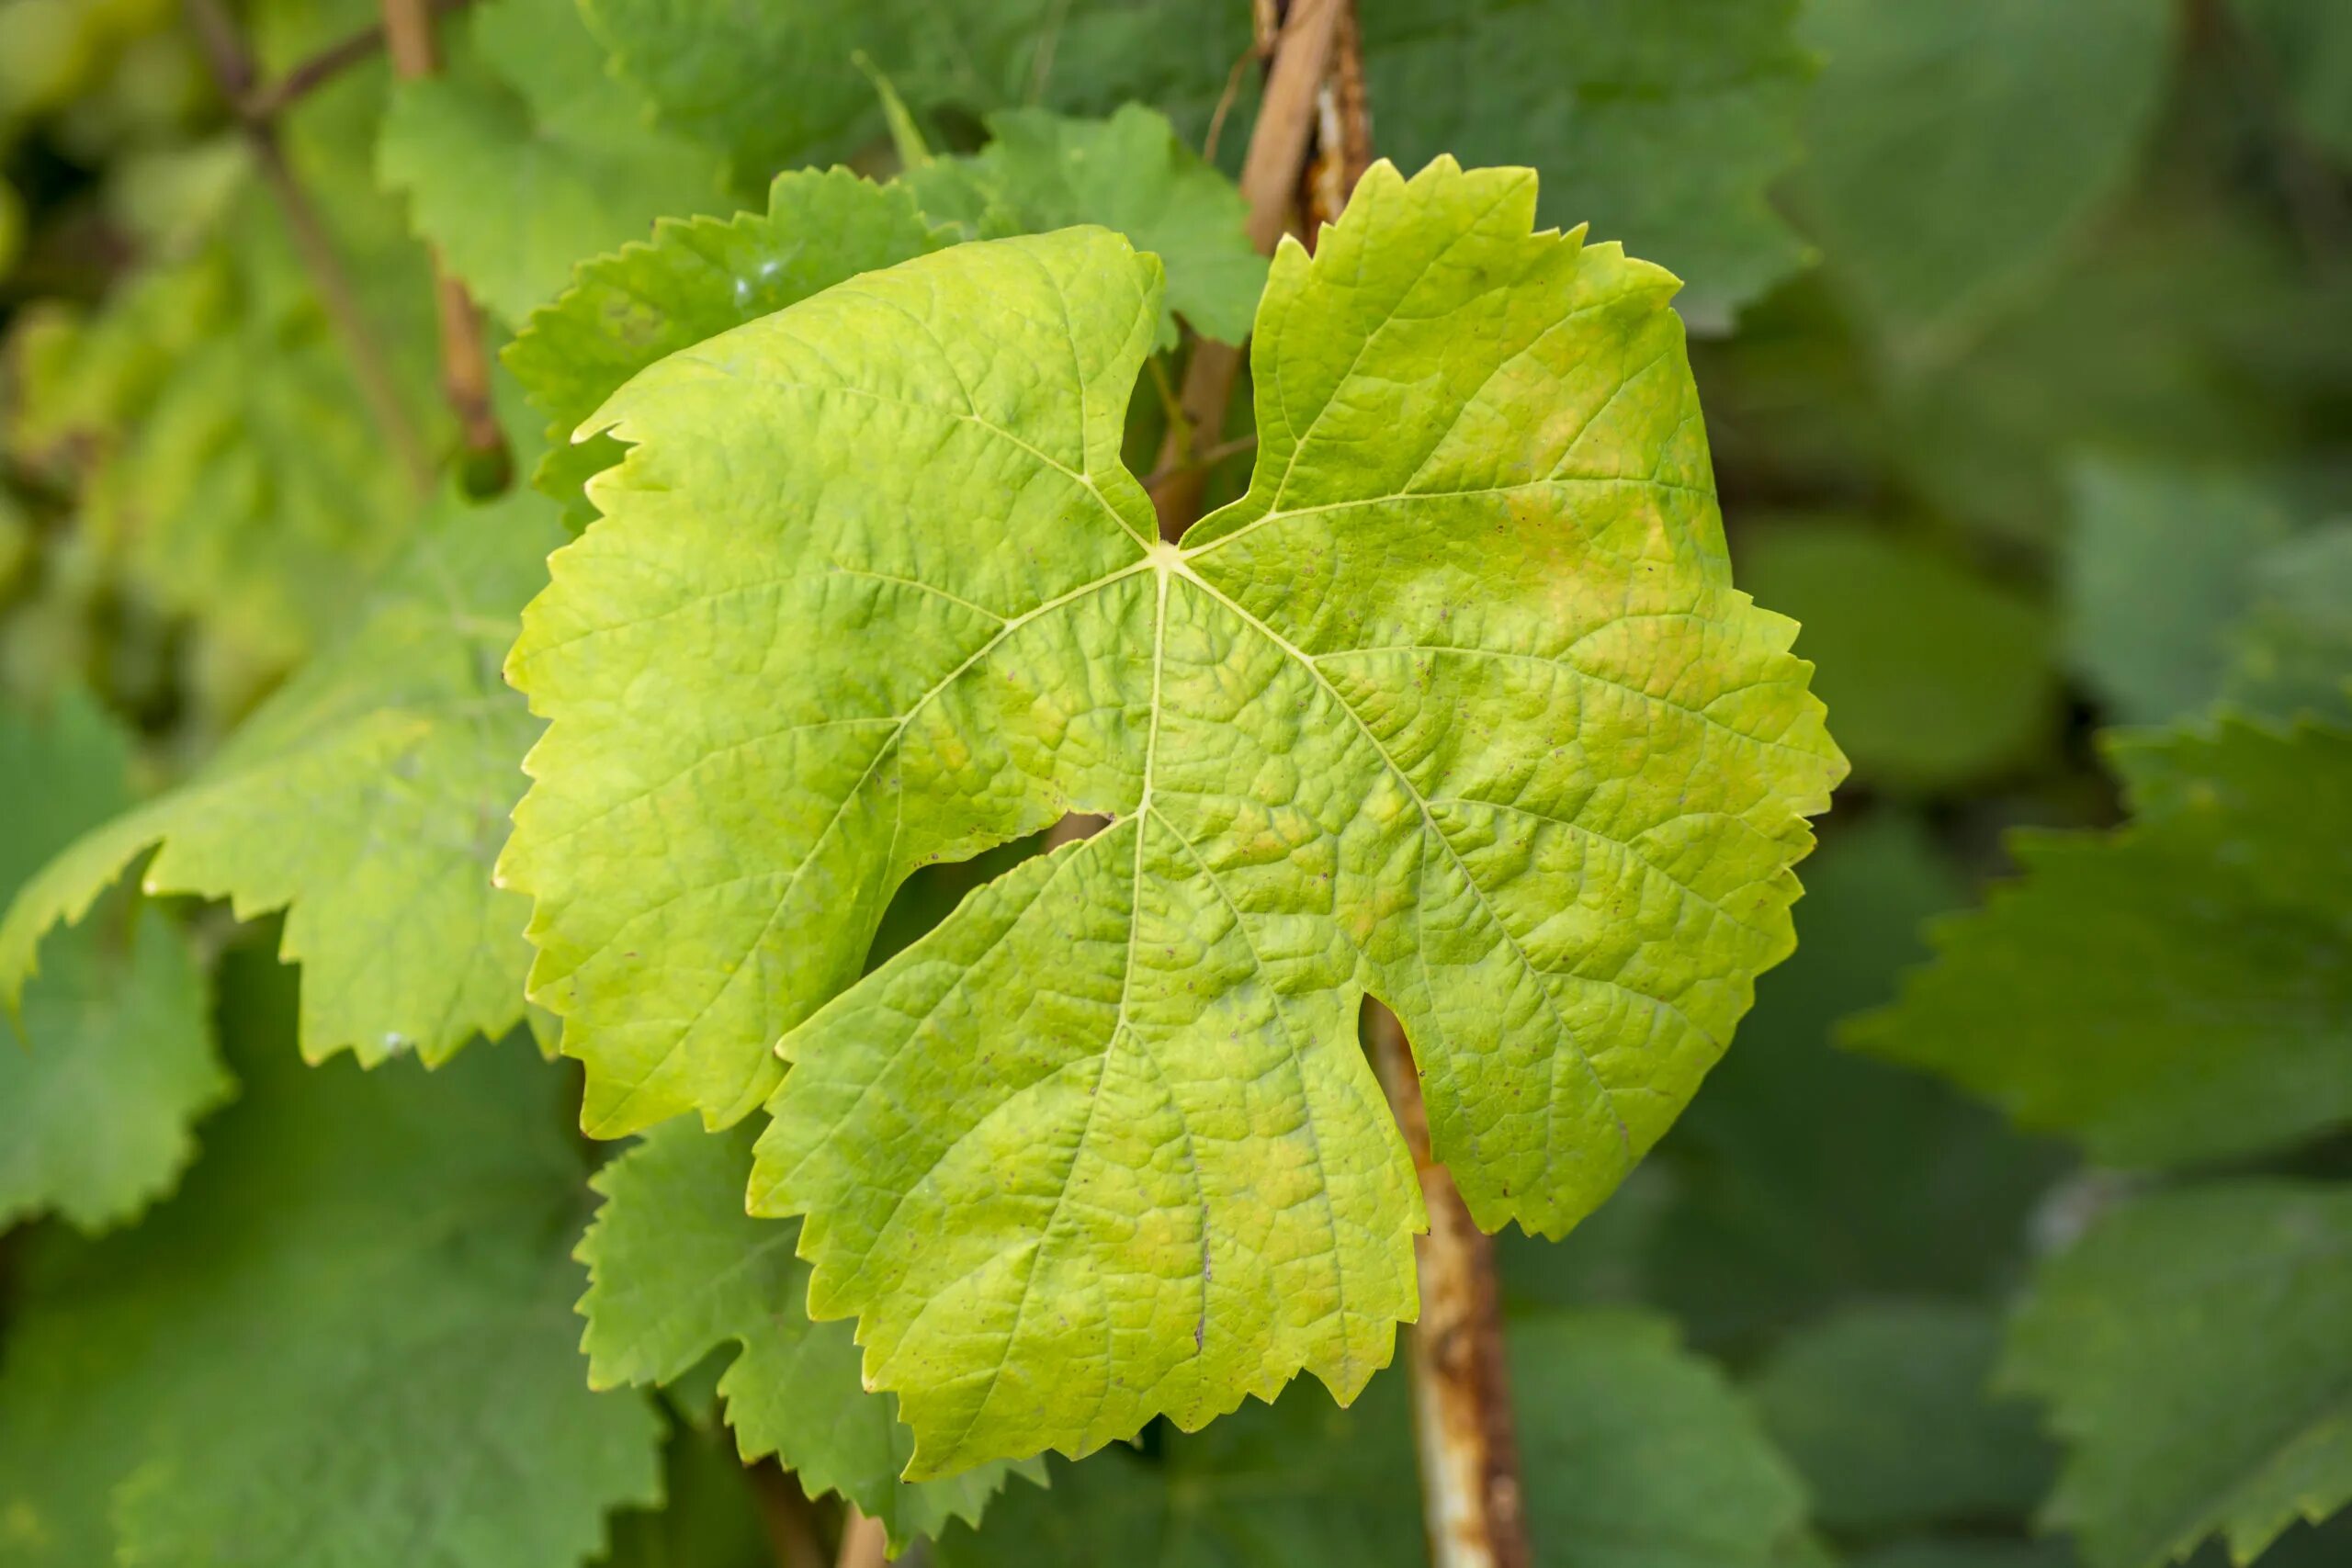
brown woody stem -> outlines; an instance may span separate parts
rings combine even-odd
[[[420,491],[432,486],[432,465],[390,372],[389,360],[368,321],[324,226],[288,164],[272,121],[246,115],[240,122],[258,168],[286,220],[291,239],[333,327],[344,344],[353,378],[387,443]],[[188,0],[188,12],[218,87],[232,104],[243,104],[254,92],[258,76],[254,62],[220,0]]]
[[[436,251],[435,258],[444,393],[456,415],[469,462],[469,488],[488,492],[503,490],[511,479],[511,458],[492,406],[490,364],[480,312],[463,286],[445,266]],[[382,0],[383,31],[396,74],[410,80],[432,76],[439,67],[434,6],[427,0]]]
[[[1430,1223],[1429,1233],[1416,1239],[1420,1314],[1409,1333],[1408,1358],[1429,1551],[1433,1568],[1530,1568],[1532,1554],[1527,1535],[1493,1241],[1476,1225],[1451,1178],[1432,1154],[1419,1077],[1400,1023],[1386,1007],[1367,1001],[1365,1029],[1381,1081],[1415,1163]]]

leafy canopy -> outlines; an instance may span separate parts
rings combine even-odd
[[[2236,1562],[2249,1562],[2299,1518],[2319,1521],[2352,1499],[2352,1190],[2340,1185],[2241,1179],[2157,1196],[2120,1209],[2040,1271],[2010,1336],[2003,1379],[2045,1401],[2070,1455],[2044,1513],[2047,1524],[2075,1532],[2088,1568],[2147,1568],[2188,1555],[2208,1535],[2221,1535]]]
[[[0,921],[0,998],[22,995],[42,933],[61,920],[78,920],[130,863],[160,843],[141,879],[145,890],[227,897],[242,918],[288,906],[282,954],[305,964],[300,1043],[312,1061],[346,1047],[367,1064],[412,1049],[430,1064],[445,1060],[476,1033],[500,1035],[522,1017],[523,901],[491,886],[488,874],[522,781],[515,765],[537,727],[500,678],[496,660],[510,639],[517,605],[543,581],[543,555],[560,536],[543,501],[526,494],[478,511],[448,504],[423,534],[353,632],[271,697],[187,784],[90,829],[28,882]]]
[[[190,1124],[227,1097],[232,1086],[214,1055],[205,981],[183,933],[160,912],[129,897],[109,901],[105,917],[53,937],[42,947],[47,971],[20,998],[17,1040],[0,1024],[0,1224],[52,1209],[85,1231],[130,1219],[169,1189],[196,1152]],[[130,739],[88,697],[69,689],[41,716],[0,705],[0,893],[6,893],[84,828],[129,805]]]
[[[1250,492],[1169,547],[1118,454],[1123,406],[1156,331],[1159,264],[1097,229],[963,246],[844,285],[660,363],[590,420],[635,448],[590,488],[606,520],[557,555],[508,669],[548,719],[502,874],[535,897],[533,987],[589,1069],[583,1124],[609,1137],[692,1109],[725,1125],[775,1094],[751,1193],[755,1213],[804,1214],[812,1316],[858,1315],[868,1383],[900,1394],[917,1478],[1050,1446],[1082,1453],[1165,1411],[1189,1428],[1309,1369],[1349,1398],[1388,1357],[1393,1322],[1413,1311],[1408,1234],[1420,1221],[1408,1162],[1354,1038],[1362,996],[1389,1000],[1416,1041],[1436,1143],[1481,1223],[1560,1231],[1591,1210],[1664,1130],[1727,1042],[1758,971],[1785,955],[1805,822],[1842,770],[1782,621],[1732,590],[1669,276],[1574,235],[1532,234],[1532,175],[1438,162],[1410,183],[1377,165],[1313,260],[1293,244],[1278,257],[1254,333],[1260,454]],[[1013,869],[853,988],[883,905],[912,868],[1036,831],[1072,809],[1113,816],[1108,830]]]
[[[2129,1165],[2181,1164],[2257,1153],[2338,1124],[2352,1112],[2352,1079],[2343,1069],[2352,1009],[2352,931],[2342,892],[2352,874],[2352,734],[2308,724],[2287,732],[2227,719],[2208,733],[2184,729],[2110,741],[2110,754],[2125,777],[2134,821],[2114,835],[2025,833],[2012,842],[2026,879],[1996,891],[1984,909],[1935,927],[1936,962],[1912,976],[1896,1005],[1857,1021],[1848,1037],[1861,1049],[1941,1073],[1996,1102],[2024,1127],[2076,1135],[2100,1161]]]

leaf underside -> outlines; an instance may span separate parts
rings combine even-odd
[[[868,1383],[899,1393],[917,1478],[1052,1447],[1081,1454],[1164,1412],[1189,1429],[1307,1369],[1351,1398],[1415,1308],[1409,1235],[1422,1221],[1410,1166],[1354,1036],[1363,997],[1388,1001],[1414,1041],[1437,1145],[1480,1222],[1558,1233],[1592,1209],[1665,1129],[1727,1043],[1758,972],[1787,953],[1794,863],[1842,765],[1789,645],[1794,627],[1733,591],[1669,276],[1576,235],[1532,234],[1534,176],[1436,163],[1410,183],[1379,164],[1315,255],[1284,246],[1254,326],[1259,461],[1249,492],[1169,547],[1118,452],[1124,407],[1159,320],[1159,264],[1100,229],[967,245],[854,281],[661,362],[588,421],[634,446],[590,489],[605,519],[557,556],[508,670],[548,719],[501,873],[535,897],[533,987],[589,1069],[584,1125],[610,1137],[692,1109],[720,1126],[773,1098],[751,1192],[754,1213],[803,1215],[812,1316],[858,1315]],[[853,986],[890,892],[913,868],[1032,833],[1075,809],[1114,824],[982,887],[933,932]]]

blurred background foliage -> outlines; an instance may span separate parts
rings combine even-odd
[[[1375,144],[1409,167],[1439,152],[1541,168],[1544,210],[1679,271],[1739,583],[1795,618],[1853,772],[1805,872],[1797,956],[1766,977],[1736,1046],[1677,1130],[1601,1213],[1560,1246],[1504,1238],[1535,1511],[1577,1564],[1849,1562],[1878,1568],[2133,1568],[2150,1558],[2118,1533],[2034,1534],[2105,1515],[2071,1480],[2028,1392],[2064,1407],[2030,1356],[1994,1378],[2020,1290],[2116,1209],[2211,1171],[2161,1160],[2090,1163],[2075,1143],[2018,1131],[1926,1045],[1883,1045],[1904,972],[1930,954],[1927,928],[2017,872],[2011,829],[2109,829],[2127,814],[2100,733],[2237,714],[2344,722],[2352,660],[2352,5],[2310,0],[1405,0],[1363,7]],[[855,52],[889,81],[934,150],[972,152],[1008,109],[1100,115],[1141,100],[1230,174],[1250,131],[1249,6],[1053,0],[956,6],[952,28],[913,0],[751,6],[719,30],[660,0],[492,0],[449,22],[449,72],[397,88],[369,53],[270,119],[380,353],[371,389],[196,35],[173,0],[0,0],[0,696],[26,713],[96,698],[137,736],[93,785],[40,775],[96,803],[180,778],[351,615],[422,516],[413,459],[385,428],[388,396],[427,453],[453,439],[435,387],[429,241],[505,333],[562,288],[575,261],[645,233],[651,219],[758,208],[776,171],[835,160],[886,176],[906,152]],[[1315,1390],[1012,1492],[978,1534],[958,1528],[935,1550],[952,1562],[1414,1561],[1419,1553],[1396,1378],[1343,1417]],[[671,1401],[670,1510],[624,1515],[615,1562],[731,1564],[764,1550],[706,1404]],[[253,0],[241,17],[267,83],[368,25],[368,6],[328,0]],[[2325,1183],[2352,1170],[2339,1104],[2294,1136],[2227,1150],[2229,1172]],[[282,1001],[248,982],[220,988],[231,1057],[292,1056]],[[944,867],[917,881],[883,938],[902,944],[988,868]],[[2342,774],[2278,795],[2291,830],[2346,825]],[[2352,1080],[2341,983],[2314,1001],[2319,1073]],[[2352,1562],[2352,1533],[2293,1524],[2265,1562]],[[1714,1494],[1741,1544],[1711,1543],[1660,1476]],[[507,429],[527,459],[541,424],[502,379]],[[186,1103],[217,1103],[221,1081],[199,1062],[178,1068]],[[139,955],[170,988],[197,985],[177,949]],[[2310,1378],[2352,1376],[2338,1331]],[[2039,999],[1987,991],[1982,1027]],[[35,765],[23,761],[0,795],[28,810]],[[240,941],[215,917],[193,923],[198,948]],[[1135,446],[1147,466],[1159,432],[1145,399]]]

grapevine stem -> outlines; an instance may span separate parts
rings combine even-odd
[[[266,118],[277,114],[341,74],[344,71],[374,56],[385,47],[385,32],[380,24],[360,29],[300,62],[272,83],[252,88],[237,105],[239,114],[248,118]],[[469,0],[430,0],[435,12],[457,9]]]
[[[1477,1227],[1446,1170],[1433,1156],[1419,1077],[1398,1019],[1377,1001],[1367,1001],[1365,1028],[1379,1077],[1414,1161],[1430,1227],[1416,1243],[1420,1315],[1410,1331],[1408,1359],[1430,1556],[1433,1568],[1530,1568],[1532,1554],[1527,1537],[1493,1241]]]
[[[883,1568],[888,1559],[887,1535],[881,1523],[851,1505],[846,1506],[835,1568]]]
[[[468,458],[468,488],[484,494],[504,490],[511,479],[511,459],[492,404],[491,373],[480,312],[465,288],[443,263],[435,250],[435,260],[444,392],[458,419]],[[382,0],[383,30],[396,74],[410,80],[431,76],[439,69],[434,8],[429,0]]]
[[[292,241],[333,327],[344,344],[353,378],[388,444],[419,491],[430,490],[433,470],[422,440],[401,400],[381,344],[368,321],[327,231],[286,157],[273,121],[243,114],[240,124],[263,178],[284,216]],[[254,91],[259,73],[221,0],[187,0],[189,15],[218,86],[232,104],[243,104]]]

